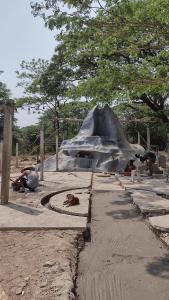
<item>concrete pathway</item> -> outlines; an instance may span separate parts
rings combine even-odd
[[[122,190],[122,188],[119,181],[117,180],[115,180],[115,176],[111,175],[112,176],[108,176],[107,174],[100,173],[96,173],[94,174],[93,175],[92,186],[92,190],[97,191],[112,191],[113,189],[118,190]]]
[[[139,208],[142,213],[148,214],[152,214],[154,215],[160,213],[160,214],[169,212],[169,200],[157,195],[155,194],[157,193],[147,191],[139,190],[134,191],[133,189],[133,191],[131,195],[131,197],[135,205]]]
[[[164,179],[154,179],[142,178],[142,181],[138,183],[136,179],[134,183],[131,182],[130,177],[124,176],[118,176],[118,178],[122,186],[127,190],[131,190],[135,189],[151,191],[158,193],[167,194],[169,195],[169,183]]]
[[[79,270],[79,274],[77,282],[77,292],[79,295],[79,300],[169,300],[169,256],[167,248],[157,238],[137,213],[132,204],[129,203],[130,199],[122,189],[117,191],[115,190],[116,185],[112,178],[113,190],[109,191],[105,185],[105,190],[93,192],[92,203],[91,236],[91,241],[86,243],[85,247],[80,254]]]
[[[119,176],[119,180],[121,184],[126,190],[131,192],[131,198],[133,202],[140,210],[143,213],[151,215],[153,217],[148,218],[150,225],[156,230],[160,232],[169,232],[169,183],[162,179],[145,179],[139,184],[136,180],[135,183],[131,183],[130,178]],[[167,236],[165,242],[169,247],[169,240]],[[160,216],[157,215],[160,214]]]

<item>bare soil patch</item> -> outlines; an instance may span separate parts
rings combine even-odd
[[[7,299],[12,300],[20,299],[29,300],[37,299],[50,300],[58,299],[62,300],[66,300],[70,299],[71,292],[73,289],[73,284],[76,267],[77,249],[76,245],[77,237],[77,232],[73,231],[50,231],[42,231],[20,232],[16,231],[4,232],[0,232],[0,250],[1,254],[0,259],[0,285],[3,290],[6,295]]]

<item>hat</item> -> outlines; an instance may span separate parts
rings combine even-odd
[[[29,167],[26,167],[21,170],[21,173],[28,170],[33,171],[35,170],[35,167],[31,167],[33,166]]]

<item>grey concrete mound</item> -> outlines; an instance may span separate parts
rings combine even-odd
[[[88,114],[83,123],[78,135],[71,139],[63,141],[60,148],[59,157],[59,170],[66,171],[84,170],[103,171],[119,171],[125,168],[128,161],[134,154],[139,152],[141,153],[145,150],[139,145],[130,144],[125,137],[121,126],[117,117],[109,106],[105,104],[105,108],[101,108],[98,106],[94,107]],[[45,161],[44,168],[47,171],[55,171],[55,156],[54,156]]]

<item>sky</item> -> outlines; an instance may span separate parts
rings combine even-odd
[[[54,33],[47,29],[44,25],[43,20],[39,18],[35,18],[31,15],[30,0],[0,0],[0,35],[1,39],[0,48],[0,70],[3,70],[5,72],[0,76],[0,80],[6,83],[8,88],[10,89],[14,98],[22,95],[22,91],[16,87],[17,81],[15,71],[19,70],[21,61],[24,60],[29,61],[33,58],[38,59],[36,58],[50,59],[54,52],[54,49],[56,45],[56,42],[54,38]],[[17,124],[21,127],[34,124],[38,121],[38,114],[28,114],[26,110],[21,110],[16,115],[17,120]]]

